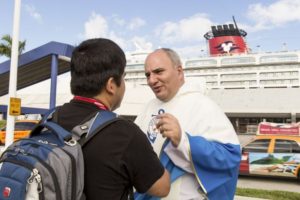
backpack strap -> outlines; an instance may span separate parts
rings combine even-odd
[[[120,120],[120,118],[118,118],[116,113],[111,112],[111,111],[102,110],[98,112],[97,112],[94,117],[82,124],[78,125],[73,128],[71,132],[72,132],[76,140],[80,143],[82,147],[93,137],[104,128],[110,124],[116,121]]]
[[[120,118],[118,118],[117,114],[113,112],[105,110],[101,110],[94,113],[93,113],[83,120],[83,123],[80,124],[74,127],[71,132],[73,136],[74,139],[77,140],[82,147],[95,135],[101,130],[110,124],[118,120],[120,120]],[[52,109],[51,109],[45,114],[40,122],[40,124],[45,124],[47,125],[42,125],[37,128],[38,129],[44,128],[48,128],[53,129],[53,125],[51,124],[54,124],[58,123],[58,117],[61,106],[59,106]],[[70,135],[66,136],[66,134],[63,134],[62,139],[63,137],[65,141],[70,139]],[[35,130],[33,133],[37,133],[37,130]],[[55,132],[61,132],[56,130]],[[50,127],[47,127],[48,124]],[[32,134],[30,135],[34,135],[36,134]],[[55,128],[57,128],[55,125]],[[50,121],[50,125],[49,124]]]
[[[50,120],[57,123],[58,121],[58,113],[61,107],[62,106],[59,106],[55,107],[51,109],[48,110],[40,121],[40,123],[45,123],[45,122]]]
[[[46,128],[49,130],[51,130],[54,135],[62,141],[67,142],[69,142],[72,138],[72,134],[67,131],[57,124],[53,122],[49,121],[46,121],[46,122],[38,124],[31,132],[30,135],[30,137],[33,137],[40,134],[43,129]]]

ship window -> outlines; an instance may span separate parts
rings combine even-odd
[[[144,69],[144,65],[142,64],[129,64],[131,65],[127,65],[125,69],[127,70],[132,69]]]
[[[285,55],[279,55],[273,56],[275,55],[269,56],[263,56],[260,58],[260,62],[263,63],[273,62],[292,61],[298,61],[298,56],[294,54],[289,54]]]
[[[247,64],[256,62],[255,61],[255,58],[253,57],[237,57],[235,58],[224,58],[221,60],[221,64],[245,64],[243,63]]]
[[[218,62],[214,59],[211,59],[207,60],[199,60],[187,61],[185,65],[186,65],[186,67],[202,66],[212,65],[216,65],[217,63]]]

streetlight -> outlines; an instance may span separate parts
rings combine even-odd
[[[14,132],[15,116],[10,115],[9,111],[11,106],[10,99],[10,98],[15,97],[16,97],[17,79],[18,56],[19,40],[19,32],[20,16],[21,4],[21,0],[15,0],[14,12],[13,29],[12,40],[11,61],[10,71],[9,84],[9,95],[7,111],[7,126],[5,140],[5,148],[6,148],[13,142],[14,136]]]

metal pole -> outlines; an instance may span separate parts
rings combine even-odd
[[[57,82],[58,66],[58,56],[56,55],[52,55],[51,70],[51,80],[50,97],[50,109],[54,108],[56,104],[56,98]]]
[[[10,98],[12,97],[16,97],[17,76],[18,59],[19,39],[19,32],[20,16],[21,0],[15,0],[14,12],[13,27],[12,41],[11,60],[10,72],[9,89],[9,94],[7,115],[7,126],[6,130],[5,147],[6,149],[13,141],[14,135],[14,131],[15,117],[10,115],[9,113],[10,107]]]

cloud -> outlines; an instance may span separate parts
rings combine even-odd
[[[276,2],[267,6],[265,6],[261,3],[255,4],[250,5],[248,9],[247,16],[251,19],[256,23],[251,29],[253,30],[251,31],[256,31],[266,29],[282,26],[289,22],[298,21],[300,22],[300,1],[298,0],[280,0]]]
[[[139,18],[134,18],[129,22],[128,29],[130,30],[134,30],[141,27],[145,25],[146,23],[143,19]]]
[[[33,18],[38,22],[41,23],[43,22],[41,14],[37,11],[35,7],[32,5],[25,4],[24,7],[25,7],[25,11]]]
[[[108,33],[108,25],[106,19],[100,15],[95,13],[93,11],[91,15],[87,22],[85,22],[84,27],[85,31],[84,35],[86,39],[100,37],[107,37]]]
[[[113,22],[118,25],[120,26],[124,26],[126,23],[126,21],[118,16],[119,15],[113,15],[112,18]]]
[[[119,36],[113,31],[110,31],[110,32],[107,37],[109,39],[113,40],[115,42],[124,50],[126,49],[128,45],[126,41],[127,41],[126,39]]]
[[[187,18],[182,19],[178,22],[166,22],[158,27],[155,32],[156,34],[160,39],[162,43],[171,44],[178,42],[185,42],[200,41],[204,39],[203,36],[209,29],[210,31],[210,26],[213,24],[208,18],[206,14],[197,14]]]
[[[92,12],[89,18],[84,24],[84,35],[83,39],[102,37],[111,39],[121,46],[124,51],[150,51],[156,48],[163,47],[169,47],[168,45],[172,43],[173,48],[175,49],[184,57],[191,57],[204,55],[206,48],[205,40],[203,36],[210,29],[210,25],[215,24],[209,20],[205,14],[198,14],[182,19],[178,22],[166,22],[162,24],[155,30],[157,34],[151,35],[144,35],[142,36],[133,34],[134,30],[145,25],[147,23],[142,19],[137,17],[130,20],[125,20],[116,15],[105,17],[98,13]],[[184,47],[180,47],[180,42],[186,43]],[[189,44],[185,42],[194,42],[197,41],[197,44]],[[176,49],[177,45],[179,48]]]
[[[137,51],[142,50],[151,50],[153,49],[153,45],[152,43],[148,41],[143,37],[134,36],[130,41],[134,44],[135,48]]]
[[[193,58],[198,57],[207,56],[207,51],[208,53],[207,46],[205,43],[199,43],[201,44],[191,45],[185,46],[177,48],[174,48],[177,53],[182,57],[180,58]]]
[[[146,21],[141,18],[137,17],[134,18],[130,20],[126,20],[121,18],[117,15],[114,15],[110,18],[112,19],[111,22],[112,25],[116,25],[120,27],[125,27],[127,30],[132,31],[133,31],[145,25],[146,23]],[[124,29],[123,30],[124,32]]]
[[[132,49],[136,49],[135,43],[139,46],[144,49],[152,49],[152,43],[146,41],[145,37],[131,36],[130,32],[140,27],[145,25],[147,23],[143,19],[139,18],[134,18],[128,23],[117,15],[113,15],[107,18],[95,12],[92,12],[89,18],[84,24],[84,33],[78,35],[82,39],[87,39],[101,37],[110,39],[117,43],[121,48],[125,50]],[[129,24],[126,28],[123,27]]]
[[[83,37],[84,39],[97,38],[99,37],[111,39],[123,48],[127,47],[126,46],[126,40],[117,35],[114,31],[109,29],[109,27],[107,19],[101,15],[94,12],[93,11],[87,22],[85,22],[84,27],[84,32]]]

